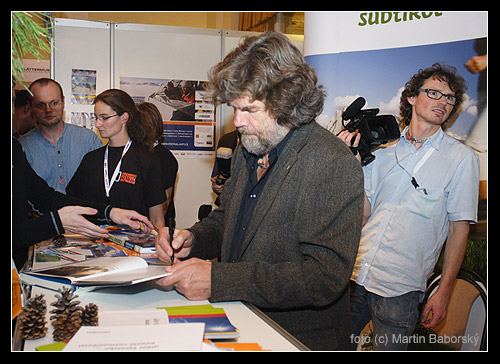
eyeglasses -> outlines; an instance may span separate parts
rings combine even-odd
[[[101,115],[99,116],[95,114],[94,113],[91,117],[92,120],[97,120],[102,122],[107,120],[113,117],[118,116],[119,116],[118,114],[107,116],[103,116]]]
[[[41,102],[37,102],[33,104],[34,108],[41,110],[45,110],[46,108],[46,106],[48,106],[52,109],[57,109],[62,106],[62,101],[56,100],[54,100],[47,103]]]
[[[455,106],[457,101],[456,97],[452,95],[446,95],[439,91],[431,89],[418,89],[418,91],[425,92],[426,92],[428,97],[435,100],[438,100],[445,96],[446,102],[450,105]]]

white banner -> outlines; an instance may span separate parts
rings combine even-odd
[[[418,70],[429,67],[438,62],[454,66],[459,74],[467,81],[468,87],[460,113],[447,132],[457,139],[465,141],[470,134],[480,114],[486,107],[486,85],[487,69],[475,73],[466,66],[474,57],[486,57],[487,49],[487,12],[313,12],[305,14],[304,54],[307,62],[315,68],[319,81],[325,88],[327,93],[323,113],[316,121],[333,131],[340,131],[341,127],[338,116],[356,97],[361,96],[366,99],[365,108],[380,108],[380,114],[394,114],[399,121],[399,104],[401,93],[405,84]]]
[[[488,28],[488,12],[418,12],[395,12],[364,11],[360,12],[305,12],[304,44],[304,56],[320,54],[402,47],[447,42],[486,37]]]

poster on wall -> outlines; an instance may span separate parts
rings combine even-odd
[[[478,128],[485,131],[487,110],[487,91],[486,87],[487,69],[487,12],[322,12],[305,14],[305,37],[304,50],[306,61],[315,68],[320,82],[327,91],[323,112],[317,121],[336,134],[342,129],[341,114],[350,103],[361,95],[366,101],[364,108],[379,108],[379,114],[393,114],[399,121],[399,106],[401,94],[406,82],[417,72],[438,62],[455,67],[458,73],[466,80],[468,87],[460,110],[455,119],[450,121],[445,132],[456,139],[468,144],[473,143],[480,159],[482,179],[487,175],[487,147],[486,132],[478,132]],[[471,141],[472,136],[481,134],[480,140]]]
[[[96,96],[96,86],[97,70],[72,69],[71,80],[71,104],[92,105],[93,101]]]
[[[95,125],[94,113],[93,112],[89,112],[71,111],[70,116],[70,123],[76,125],[92,130],[95,132],[97,132]]]
[[[37,79],[42,78],[50,78],[50,60],[23,59],[22,61],[24,66],[24,78],[23,80],[27,86]]]
[[[162,115],[164,124],[164,130],[161,143],[177,157],[186,158],[213,158],[215,151],[215,106],[205,99],[205,90],[206,81],[173,79],[162,79],[127,77],[120,77],[120,88],[128,93],[137,104],[143,102],[151,102],[158,108]]]

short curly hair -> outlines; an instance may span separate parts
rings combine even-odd
[[[215,104],[226,103],[248,94],[252,100],[258,100],[263,102],[270,113],[277,121],[279,125],[295,127],[310,123],[320,114],[323,108],[325,94],[321,85],[317,85],[317,77],[313,68],[306,63],[301,53],[285,35],[273,31],[257,36],[248,37],[235,49],[209,71],[209,79],[208,92]]]
[[[439,63],[432,64],[432,66],[422,70],[421,68],[417,74],[416,74],[406,83],[400,99],[400,120],[402,125],[407,125],[410,123],[412,115],[412,106],[407,100],[409,97],[418,96],[419,90],[427,79],[431,78],[435,78],[441,81],[447,82],[450,89],[454,92],[457,101],[453,109],[448,118],[448,120],[455,114],[463,100],[464,93],[467,88],[466,82],[463,77],[462,77],[456,73],[456,68],[452,66]],[[441,126],[444,127],[446,122]]]

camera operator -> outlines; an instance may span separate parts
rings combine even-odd
[[[224,184],[227,179],[230,175],[230,166],[231,156],[224,156],[226,160],[225,162],[229,165],[229,168],[221,168],[220,163],[220,158],[218,154],[215,160],[211,178],[212,189],[215,194],[220,195],[224,188]],[[218,151],[222,148],[230,149],[232,153],[237,146],[239,139],[238,132],[239,131],[235,130],[225,134],[220,138],[217,151]],[[218,203],[219,198],[217,196],[216,205],[220,205]]]
[[[468,238],[469,224],[477,220],[479,174],[478,159],[468,147],[443,133],[442,126],[459,107],[466,88],[465,80],[457,74],[455,68],[436,63],[432,67],[418,71],[406,85],[401,97],[400,110],[402,124],[407,125],[401,134],[398,142],[375,151],[375,160],[363,168],[365,184],[364,224],[358,253],[351,281],[351,315],[354,338],[360,333],[368,321],[372,320],[374,337],[385,337],[390,339],[384,343],[374,341],[374,350],[407,350],[404,337],[412,334],[419,316],[418,306],[426,287],[426,282],[435,265],[445,240],[444,261],[441,280],[437,291],[426,303],[421,316],[421,325],[431,329],[444,319],[453,285],[464,256]],[[357,146],[361,138],[360,134],[344,130],[338,136],[349,146]]]

